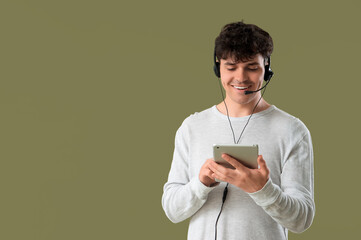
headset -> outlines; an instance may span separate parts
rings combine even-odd
[[[248,119],[239,137],[238,141],[237,142],[235,136],[231,122],[229,118],[228,109],[226,104],[224,100],[224,97],[220,81],[220,88],[223,100],[224,103],[226,108],[228,120],[232,131],[235,144],[238,144],[239,141],[254,112],[264,94],[266,89],[264,90],[255,106],[252,111],[252,113]],[[264,79],[266,83],[263,87],[254,91],[245,91],[245,95],[251,94],[259,91],[266,87],[269,82],[274,74],[270,67],[271,62],[270,61],[270,57],[269,57],[264,60],[268,62],[267,66],[265,63],[265,67]],[[223,192],[222,203],[221,208],[216,220],[215,225],[215,240],[217,240],[217,227],[218,221],[222,212],[225,201],[227,196],[228,190],[228,182]],[[217,62],[216,52],[214,48],[214,64],[213,69],[216,76],[220,79],[220,62]]]
[[[270,67],[271,61],[270,57],[268,57],[267,60],[268,60],[268,64],[266,65],[265,66],[264,80],[267,81],[267,85],[268,83],[268,82],[272,77],[274,73]],[[213,69],[215,74],[219,79],[220,77],[220,62],[217,62],[216,52],[214,49],[214,64]],[[248,92],[252,93],[255,91],[250,91]]]

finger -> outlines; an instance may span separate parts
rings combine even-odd
[[[202,175],[209,177],[211,177],[212,173],[213,173],[209,167],[209,160],[207,160],[203,165],[201,168],[200,173],[201,171]]]
[[[212,178],[213,171],[211,171],[208,167],[206,170],[205,168],[204,175],[210,178]]]
[[[232,157],[226,154],[222,154],[222,158],[226,160],[229,163],[235,168],[238,170],[245,171],[247,170],[247,167],[240,163],[239,161]]]
[[[227,178],[228,180],[227,176],[224,175],[220,173],[213,173],[212,176],[213,179],[216,179],[222,181],[227,182]]]
[[[211,171],[211,170],[210,166],[214,165],[213,166],[219,165],[212,159],[207,159],[205,163],[202,167],[204,167],[204,169],[206,169],[210,171]]]
[[[227,171],[229,171],[229,169],[215,162],[210,162],[210,164],[208,166],[210,170],[214,173],[222,174],[223,175],[227,175]]]
[[[260,169],[267,167],[266,164],[265,160],[264,160],[262,155],[258,155],[257,161]]]

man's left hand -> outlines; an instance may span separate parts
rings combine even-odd
[[[212,176],[215,178],[229,183],[240,188],[246,192],[250,193],[258,191],[263,188],[263,186],[268,182],[270,172],[262,155],[259,155],[257,160],[259,167],[258,169],[251,169],[245,166],[238,161],[232,157],[226,154],[222,154],[222,158],[232,165],[235,169],[226,168],[215,162],[213,162],[209,165],[210,169],[214,172]]]

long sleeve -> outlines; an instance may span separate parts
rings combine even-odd
[[[310,133],[308,131],[299,142],[290,150],[286,157],[286,160],[283,166],[281,177],[281,186],[272,183],[271,177],[262,189],[254,193],[249,194],[257,204],[263,208],[265,212],[281,225],[293,232],[300,233],[306,230],[311,224],[313,220],[315,212],[314,196],[313,189],[314,185],[313,168],[313,151]]]
[[[167,183],[164,186],[162,200],[162,206],[168,218],[175,223],[180,222],[190,217],[200,209],[207,200],[208,193],[215,188],[208,187],[202,184],[197,175],[190,179],[189,180],[188,162],[189,144],[187,130],[184,124],[177,131],[175,139],[175,145],[172,164]]]

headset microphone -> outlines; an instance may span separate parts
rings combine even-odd
[[[271,59],[270,56],[265,59],[265,63],[267,60],[268,65],[265,64],[265,68],[264,79],[267,83],[261,88],[257,90],[253,91],[245,91],[245,95],[255,93],[261,90],[267,86],[271,79],[274,74],[270,67],[271,63]],[[215,74],[219,79],[220,77],[220,62],[217,62],[216,51],[214,48],[214,56],[213,61],[214,59],[214,64],[213,69]]]
[[[266,84],[261,88],[257,90],[253,91],[245,91],[245,95],[246,95],[258,92],[259,91],[266,87],[270,81],[274,73],[273,72],[270,67],[271,61],[269,56],[267,59],[268,63],[269,64],[265,65],[265,70],[264,79],[266,82]]]
[[[270,78],[265,85],[261,88],[257,90],[253,91],[245,91],[245,95],[252,94],[262,90],[263,89],[267,86],[270,81]]]

